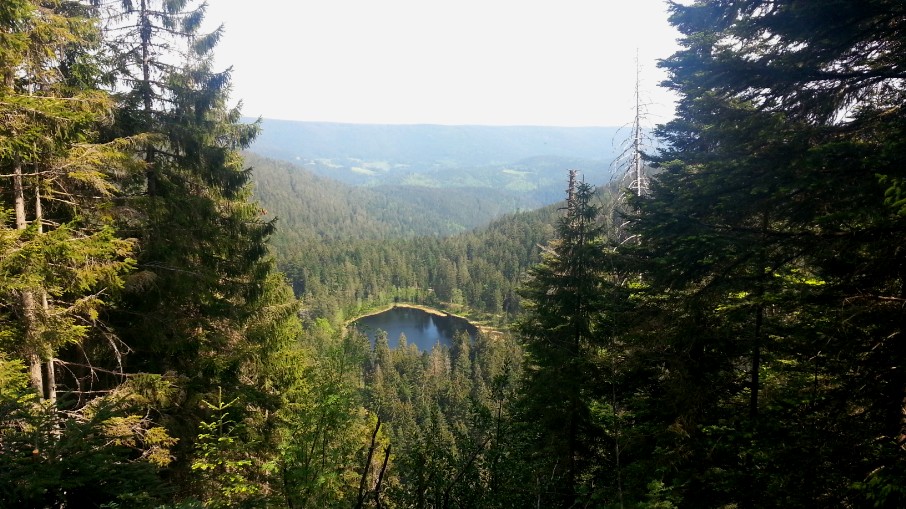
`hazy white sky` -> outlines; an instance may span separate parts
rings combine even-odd
[[[234,66],[232,98],[244,100],[244,115],[284,119],[345,122],[522,125],[626,125],[632,120],[636,49],[641,64],[643,99],[649,103],[650,124],[664,122],[673,114],[672,97],[656,85],[664,77],[655,60],[669,56],[676,48],[677,33],[668,25],[665,0],[253,0],[209,0],[208,21],[225,23],[226,33],[216,52],[218,66]]]

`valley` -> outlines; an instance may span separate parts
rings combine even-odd
[[[255,194],[267,216],[277,220],[277,232],[272,243],[279,268],[286,273],[311,318],[325,318],[341,322],[364,311],[398,301],[439,306],[446,311],[461,312],[500,327],[517,315],[520,308],[517,291],[528,268],[539,261],[540,247],[551,241],[559,209],[563,204],[568,164],[583,165],[594,178],[610,179],[611,161],[578,159],[562,156],[574,151],[582,155],[607,154],[615,128],[547,128],[452,126],[375,126],[265,121],[263,137],[245,153],[246,163],[254,170]],[[373,164],[347,158],[350,154],[382,161]],[[525,158],[520,162],[492,165],[508,158]],[[353,171],[366,165],[370,172]],[[296,162],[272,158],[281,155]]]
[[[514,86],[483,106],[515,106],[528,119],[582,85],[595,92],[577,109],[588,119],[604,101],[626,109],[632,128],[375,124],[243,119],[229,65],[221,67],[213,52],[224,32],[217,22],[206,34],[205,1],[5,0],[0,6],[0,255],[0,506],[5,508],[266,509],[601,509],[906,507],[906,51],[906,3],[879,0],[667,2],[679,39],[675,52],[657,63],[677,101],[674,116],[648,129],[637,57],[634,97],[613,95],[574,77],[593,66],[619,82],[633,79],[597,57],[632,53],[575,37],[600,29],[596,16],[578,34],[573,3],[527,4],[406,2],[406,28],[422,28],[418,38],[365,30],[390,19],[393,2],[343,4],[337,18],[288,16],[292,9],[334,2],[286,2],[237,12],[272,30],[276,16],[293,21],[291,53],[268,37],[243,42],[243,51],[266,63],[264,92],[283,106],[321,105],[327,94],[298,94],[301,84],[328,84],[347,108],[357,99],[398,110],[386,92],[428,93],[417,109],[425,116],[466,90],[488,100],[486,89],[519,67],[557,86],[521,98]],[[492,66],[451,76],[470,28],[484,28]],[[369,58],[349,81],[336,78],[350,60],[331,55],[339,47]],[[539,16],[521,41],[507,37],[530,11]],[[298,36],[320,24],[329,29],[312,45],[296,47]],[[279,66],[303,73],[307,82],[274,80]],[[566,51],[551,51],[556,28],[570,30]],[[323,57],[320,72],[297,64],[299,55]],[[621,11],[599,1],[593,6],[619,22]],[[439,93],[447,78],[467,78],[457,90]],[[368,53],[386,38],[400,43],[393,50]],[[433,29],[453,27],[440,46]],[[405,69],[420,79],[394,84]]]

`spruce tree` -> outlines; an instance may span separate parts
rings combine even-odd
[[[603,300],[607,267],[603,231],[598,208],[592,204],[593,187],[584,183],[573,186],[571,181],[566,213],[557,226],[557,239],[544,254],[542,263],[529,271],[530,278],[521,293],[525,300],[525,316],[516,324],[516,330],[526,349],[525,380],[519,418],[533,428],[538,496],[543,505],[551,507],[570,507],[588,493],[587,477],[597,463],[596,446],[603,432],[591,409],[596,391],[595,362],[601,337],[598,327],[605,304]]]
[[[23,507],[95,506],[120,503],[136,507],[154,506],[163,492],[155,473],[169,462],[170,436],[147,419],[148,406],[134,396],[141,377],[127,381],[122,369],[122,343],[101,316],[115,302],[125,275],[131,270],[133,242],[118,235],[110,212],[120,195],[117,177],[135,171],[127,152],[139,139],[119,138],[100,143],[99,131],[111,125],[113,101],[101,88],[103,75],[97,61],[101,32],[93,9],[77,1],[12,1],[0,7],[0,171],[4,184],[0,206],[0,375],[0,472],[4,505]],[[30,394],[25,392],[23,380],[29,380]],[[27,366],[27,378],[19,366]]]
[[[20,339],[13,345],[3,345],[28,359],[32,386],[42,398],[56,399],[57,354],[65,345],[82,344],[90,337],[104,335],[97,323],[98,311],[122,283],[121,277],[130,267],[131,242],[115,237],[110,217],[103,212],[118,191],[111,178],[114,173],[130,171],[124,150],[131,142],[122,138],[99,145],[97,131],[110,122],[112,102],[108,94],[98,89],[99,70],[90,59],[98,48],[100,31],[89,9],[75,2],[40,2],[22,1],[11,3],[1,12],[4,40],[0,62],[3,81],[0,85],[0,165],[4,179],[11,185],[4,186],[3,255],[3,337]]]
[[[903,82],[902,77],[903,5],[890,2],[839,1],[827,3],[735,1],[672,5],[672,22],[683,32],[683,49],[662,63],[671,74],[666,84],[681,94],[677,118],[659,129],[665,148],[657,158],[662,170],[654,179],[651,198],[637,200],[640,212],[632,230],[646,240],[636,252],[646,268],[639,300],[661,312],[658,332],[647,336],[640,356],[659,368],[646,389],[645,415],[660,429],[649,471],[661,469],[684,504],[736,504],[742,507],[777,505],[897,505],[903,500],[895,479],[902,476],[903,380],[898,373],[906,358],[902,349],[903,256],[902,169]]]
[[[254,438],[264,440],[258,444],[264,451],[274,437],[272,415],[280,403],[281,384],[292,383],[265,363],[296,341],[300,331],[289,323],[295,320],[293,297],[282,291],[265,243],[275,225],[262,220],[262,211],[251,199],[251,169],[245,167],[240,151],[249,145],[258,131],[258,125],[240,123],[240,105],[230,105],[230,70],[215,71],[212,66],[213,53],[221,28],[206,34],[200,32],[205,10],[203,2],[142,0],[138,2],[124,1],[107,17],[111,60],[116,66],[117,123],[108,135],[143,134],[145,142],[133,152],[133,159],[145,168],[144,178],[131,181],[131,194],[117,213],[121,229],[137,239],[136,271],[126,282],[123,302],[109,317],[132,352],[127,359],[127,370],[162,374],[181,391],[180,406],[161,410],[180,441],[175,471],[188,485],[188,466],[198,423],[211,419],[200,401],[215,401],[222,390],[223,401],[239,400],[228,409],[234,422],[249,421],[243,429],[265,432],[243,437],[236,447],[248,447]],[[272,338],[258,331],[271,329],[281,333]]]

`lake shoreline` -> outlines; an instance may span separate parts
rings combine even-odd
[[[416,304],[404,303],[394,303],[384,307],[370,311],[365,314],[356,317],[347,321],[347,325],[364,318],[380,314],[391,310],[398,307],[400,308],[417,309],[432,315],[444,317],[449,316],[469,320],[464,317],[454,315],[438,309]]]
[[[487,326],[476,323],[467,317],[460,315],[418,304],[400,302],[396,302],[369,312],[346,321],[345,327],[349,327],[353,323],[363,318],[381,314],[398,307],[401,308],[416,309],[435,316],[442,317],[448,317],[462,320],[474,327],[481,333],[491,336],[503,333],[502,332]]]

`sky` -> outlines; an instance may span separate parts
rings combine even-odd
[[[665,58],[677,49],[677,32],[668,24],[665,0],[253,0],[210,0],[206,17],[210,27],[222,22],[226,31],[215,53],[218,67],[233,66],[233,99],[242,99],[244,116],[278,119],[359,123],[588,126],[627,126],[633,119],[636,60],[638,54],[642,102],[647,105],[647,125],[663,123],[673,115],[673,95],[657,86],[665,76],[656,66],[657,59]]]

